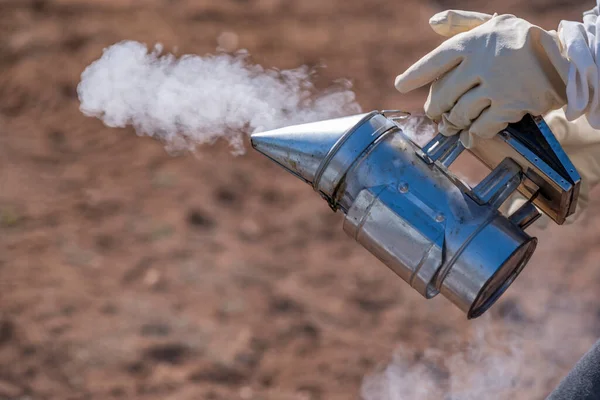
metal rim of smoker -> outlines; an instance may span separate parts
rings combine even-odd
[[[496,272],[485,284],[473,303],[468,313],[468,319],[474,319],[484,314],[506,291],[515,280],[528,263],[534,253],[537,246],[537,239],[535,237],[524,243],[516,250],[512,254]]]

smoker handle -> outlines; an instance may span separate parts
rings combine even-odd
[[[452,164],[465,149],[465,148],[460,141],[459,135],[447,136],[440,134],[438,134],[435,138],[430,141],[422,150],[427,159],[428,162],[432,163],[439,162],[447,168]]]
[[[498,208],[511,194],[515,192],[521,183],[523,178],[522,168],[510,158],[505,158],[502,162],[493,169],[487,177],[468,193],[476,202],[482,205],[487,204],[494,208]],[[435,163],[441,164],[444,168],[448,168],[458,157],[465,149],[460,140],[459,135],[447,136],[439,134],[422,149],[423,154],[422,158],[430,164]]]
[[[445,136],[440,133],[423,148],[424,154],[433,162],[438,161],[446,167],[450,166],[462,152],[465,148],[460,141],[460,135]],[[549,129],[541,117],[534,117],[528,114],[520,122],[509,124],[504,131],[508,131],[517,138],[521,142],[536,153],[541,154],[547,149],[542,147],[536,142],[535,133],[540,133],[533,131],[544,128]],[[555,168],[560,167],[560,162],[555,162],[550,165]]]

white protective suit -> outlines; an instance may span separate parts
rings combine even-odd
[[[599,5],[584,15],[583,22],[562,21],[557,32],[546,31],[521,19],[508,15],[493,15],[463,11],[448,11],[436,14],[429,22],[435,32],[450,39],[420,60],[396,79],[396,88],[402,92],[407,92],[429,83],[432,87],[424,109],[429,117],[439,122],[439,131],[446,135],[461,134],[461,139],[468,148],[476,144],[475,137],[490,138],[510,123],[519,121],[525,114],[543,115],[582,177],[582,188],[577,212],[568,222],[576,221],[588,205],[590,190],[600,182],[600,90],[600,44],[596,35],[600,33],[600,0]],[[515,209],[522,203],[516,200],[509,208]]]
[[[596,7],[592,10],[584,13],[583,22],[562,21],[558,31],[559,37],[565,49],[565,53],[570,62],[567,87],[567,105],[565,111],[567,119],[571,121],[586,114],[589,124],[596,129],[600,129],[600,61],[600,43],[598,37],[600,33],[600,0],[597,0]]]

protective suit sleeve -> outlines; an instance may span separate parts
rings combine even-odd
[[[598,36],[600,32],[600,0],[597,0],[596,8],[584,13],[583,22],[567,21],[562,21],[558,30],[559,39],[563,44],[570,63],[566,90],[567,102],[565,113],[568,120],[572,121],[585,115],[593,128],[600,129],[600,43]]]

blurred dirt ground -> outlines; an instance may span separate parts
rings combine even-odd
[[[393,90],[393,78],[440,41],[426,26],[429,16],[448,7],[518,14],[551,29],[562,19],[579,19],[581,12],[592,7],[592,1],[537,1],[299,0],[0,0],[0,399],[357,399],[364,375],[373,373],[399,347],[416,354],[432,345],[441,350],[470,339],[472,323],[442,299],[426,301],[342,233],[341,220],[309,188],[255,153],[233,158],[223,144],[202,149],[199,157],[169,157],[158,142],[136,136],[132,130],[111,130],[79,113],[76,89],[82,69],[99,57],[103,48],[123,39],[162,43],[182,54],[214,52],[219,34],[233,31],[257,63],[282,68],[323,63],[322,82],[340,78],[352,79],[363,109],[401,108],[418,110],[426,91],[402,97]],[[597,208],[593,208],[588,219],[577,225],[538,233],[542,243],[534,261],[491,314],[492,323],[525,331],[528,323],[545,328],[523,343],[545,340],[547,347],[530,368],[551,371],[526,399],[541,398],[600,334],[600,307],[597,303],[599,243]]]

